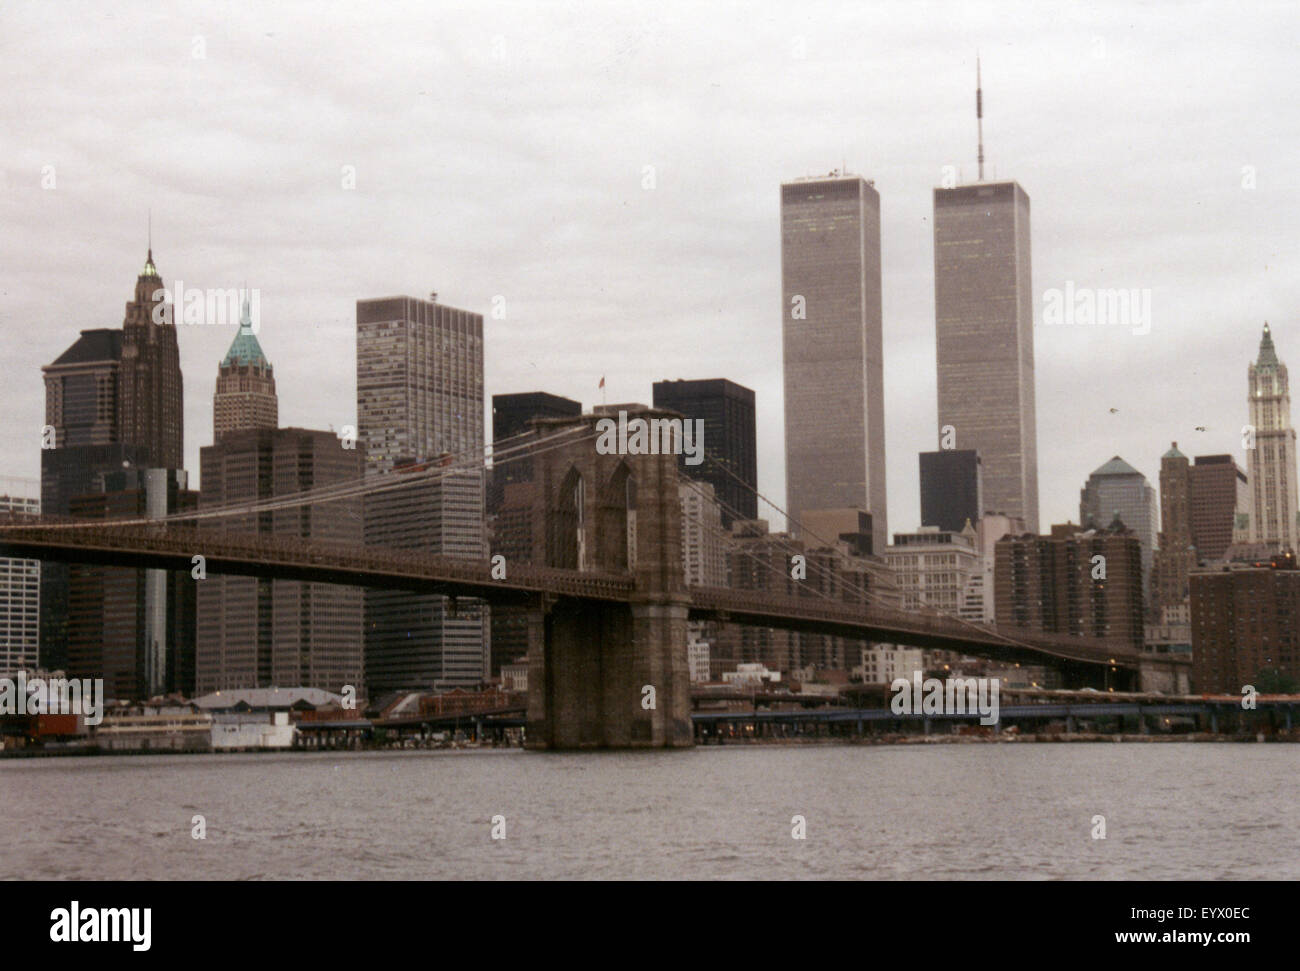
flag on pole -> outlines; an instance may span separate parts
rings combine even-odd
[[[605,378],[606,377],[602,376],[599,382],[598,388],[603,389],[605,386]]]

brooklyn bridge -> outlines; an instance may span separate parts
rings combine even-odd
[[[675,454],[603,454],[595,446],[595,417],[577,419],[537,421],[524,442],[511,448],[511,459],[532,462],[531,557],[466,559],[232,531],[219,525],[221,519],[295,505],[320,504],[400,486],[400,476],[389,474],[290,497],[150,519],[101,521],[13,518],[0,525],[0,556],[138,568],[229,574],[397,589],[525,607],[529,638],[527,741],[532,748],[671,747],[693,745],[687,645],[688,621],[714,621],[953,651],[968,656],[1054,668],[1066,685],[1135,688],[1155,661],[1123,643],[973,623],[928,609],[903,609],[881,594],[889,584],[886,569],[868,588],[789,582],[788,570],[769,590],[688,586],[683,562],[678,460]],[[456,458],[415,473],[435,478],[468,467],[482,468],[482,453]]]

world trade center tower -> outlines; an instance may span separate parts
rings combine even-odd
[[[1028,531],[1038,532],[1038,509],[1033,332],[1030,250],[1029,197],[1016,182],[979,183],[934,191],[935,298],[939,437],[942,447],[976,450],[982,466],[984,510],[1022,518]],[[945,441],[944,426],[951,426],[953,436]]]
[[[787,507],[796,533],[801,515],[812,510],[862,510],[871,514],[873,551],[884,552],[887,534],[882,341],[882,317],[879,196],[870,180],[836,172],[828,176],[794,180],[781,185],[784,392]]]
[[[977,69],[976,109],[979,126],[979,180],[974,184],[934,189],[934,249],[939,443],[943,448],[974,449],[980,457],[984,510],[1023,519],[1027,531],[1038,532],[1038,503],[1029,197],[1016,181],[984,181],[982,98]]]

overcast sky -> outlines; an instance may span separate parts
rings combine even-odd
[[[62,4],[9,2],[0,9],[0,206],[0,331],[1,475],[38,476],[44,393],[40,371],[89,327],[119,327],[146,250],[147,212],[152,208],[154,260],[169,285],[261,290],[261,343],[275,367],[282,425],[337,429],[355,421],[355,300],[437,290],[443,302],[486,314],[486,394],[543,390],[598,404],[604,374],[609,402],[650,400],[655,379],[727,377],[757,391],[760,491],[784,501],[778,184],[841,166],[875,180],[882,204],[885,383],[890,531],[919,524],[917,452],[936,447],[931,193],[949,164],[975,178],[974,56],[982,54],[988,175],[1018,180],[1031,197],[1041,525],[1078,518],[1079,489],[1090,471],[1118,453],[1157,483],[1160,456],[1174,439],[1188,455],[1241,451],[1247,368],[1268,319],[1282,360],[1300,367],[1300,84],[1297,4],[724,3],[225,3]],[[1044,290],[1074,286],[1150,289],[1152,329],[1041,326]],[[197,481],[198,448],[211,442],[214,377],[234,328],[181,326],[187,466]],[[505,319],[490,317],[495,296],[504,296]],[[355,189],[343,188],[344,166],[355,166]]]

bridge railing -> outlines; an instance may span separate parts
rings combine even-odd
[[[1065,658],[1098,663],[1113,659],[1131,664],[1139,654],[1130,646],[1112,644],[1095,638],[1029,631],[1020,629],[1005,630],[992,625],[977,625],[951,618],[939,617],[881,605],[864,605],[742,590],[701,586],[690,588],[694,607],[724,613],[740,613],[906,630],[922,635],[982,642],[990,646],[1011,647],[1021,644]]]
[[[215,528],[184,527],[171,524],[120,526],[65,519],[50,523],[13,523],[0,531],[0,544],[5,540],[54,546],[98,549],[105,552],[159,553],[176,556],[242,560],[274,566],[313,566],[345,572],[380,574],[422,581],[441,580],[535,592],[617,600],[629,599],[634,585],[630,576],[566,570],[521,563],[508,563],[505,578],[494,578],[489,558],[475,559],[302,539],[286,536],[237,533]]]

